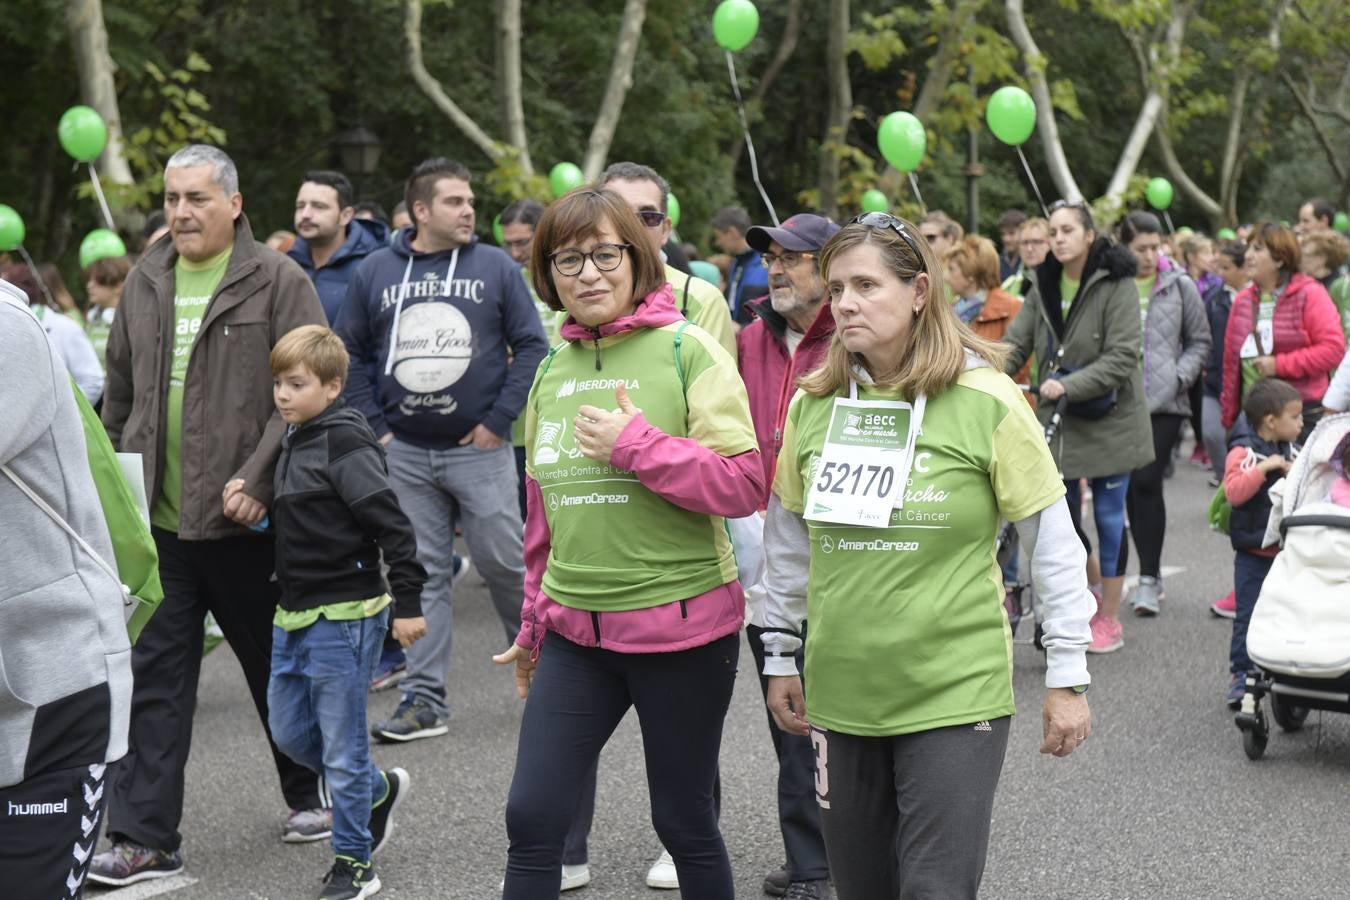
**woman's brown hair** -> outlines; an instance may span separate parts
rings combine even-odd
[[[640,301],[667,282],[664,265],[652,245],[645,226],[624,200],[610,190],[588,186],[573,189],[550,205],[544,212],[535,229],[531,254],[531,279],[539,298],[552,309],[560,311],[564,309],[555,286],[551,255],[556,251],[597,235],[606,220],[618,237],[618,242],[629,245],[627,251],[632,264],[634,300]]]
[[[1249,239],[1249,246],[1256,245],[1264,246],[1281,269],[1281,281],[1298,271],[1301,260],[1301,253],[1296,235],[1290,228],[1274,222],[1263,222],[1256,225]]]
[[[921,393],[933,397],[953,384],[966,368],[968,351],[1001,372],[1004,353],[1000,345],[975,335],[952,312],[946,300],[943,275],[932,249],[918,235],[918,229],[911,223],[897,218],[897,223],[907,230],[912,239],[907,241],[891,227],[876,227],[853,222],[845,226],[826,243],[819,258],[821,275],[828,285],[830,264],[840,253],[868,245],[878,248],[884,265],[901,281],[910,285],[925,272],[928,279],[927,299],[905,335],[897,368],[885,373],[866,369],[877,386],[898,389],[911,399]],[[815,396],[829,396],[848,386],[855,365],[865,366],[864,360],[848,351],[836,329],[821,367],[798,381],[800,388]]]
[[[946,265],[954,265],[981,290],[987,291],[999,287],[999,255],[992,242],[987,238],[977,235],[971,235],[964,238],[945,254],[944,261]]]

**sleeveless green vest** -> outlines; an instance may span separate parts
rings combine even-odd
[[[688,322],[678,322],[655,329],[644,329],[600,339],[598,349],[590,340],[556,346],[540,366],[527,405],[527,472],[538,482],[551,535],[551,549],[542,588],[548,597],[568,607],[600,612],[650,608],[699,595],[737,578],[734,557],[723,518],[682,509],[643,486],[634,474],[585,457],[576,446],[572,425],[581,405],[615,408],[615,389],[620,382],[651,424],[670,436],[688,437],[686,386],[695,371],[706,367],[711,358],[698,340],[684,334]],[[604,369],[595,369],[598,352]]]

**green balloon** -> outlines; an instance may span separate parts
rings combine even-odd
[[[1350,216],[1344,211],[1337,211],[1334,217],[1333,228],[1337,231],[1343,233],[1350,231]]]
[[[885,194],[881,190],[873,188],[864,192],[861,199],[861,210],[866,213],[875,212],[888,212],[890,206],[889,201]]]
[[[86,268],[95,261],[102,258],[117,257],[126,255],[126,248],[121,238],[113,231],[103,228],[93,230],[80,242],[79,257],[81,267]]]
[[[716,9],[712,22],[715,39],[720,46],[729,51],[739,51],[749,44],[754,38],[758,28],[759,16],[757,9],[751,0],[723,0]]]
[[[498,246],[504,246],[504,239],[500,213],[494,217],[492,224],[492,233]]]
[[[681,208],[680,203],[677,197],[672,191],[667,194],[667,214],[672,223],[672,228],[678,227],[681,216]]]
[[[555,198],[561,197],[569,191],[581,185],[584,181],[584,177],[580,168],[571,162],[559,162],[550,170],[549,177],[550,188]]]
[[[63,148],[71,157],[81,162],[92,162],[102,153],[107,141],[107,128],[101,116],[89,106],[78,105],[68,109],[61,117],[58,127],[58,137]]]
[[[1146,190],[1146,197],[1150,205],[1154,208],[1161,211],[1167,210],[1171,205],[1174,193],[1172,185],[1166,178],[1156,177],[1149,181]]]
[[[990,97],[986,110],[986,120],[991,130],[1000,141],[1011,146],[1018,146],[1024,143],[1034,131],[1036,123],[1036,109],[1034,101],[1026,91],[1017,86],[1006,86],[999,89]]]
[[[901,171],[910,172],[917,168],[924,156],[926,149],[926,132],[922,123],[911,113],[898,111],[887,115],[883,120],[878,132],[878,145],[882,154],[893,167]]]
[[[22,218],[18,212],[8,205],[0,204],[0,251],[13,251],[23,244],[26,231]]]
[[[1236,232],[1230,228],[1222,228],[1217,232],[1216,237],[1221,240],[1231,241],[1236,240],[1237,236]]]

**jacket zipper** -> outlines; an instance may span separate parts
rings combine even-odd
[[[595,360],[595,368],[598,372],[602,370],[602,366],[600,348],[600,340],[601,336],[598,328],[592,328],[587,330],[591,333],[594,342]]]
[[[687,603],[686,599],[680,599],[679,604],[681,612],[681,618],[686,620],[688,619],[687,610]]]

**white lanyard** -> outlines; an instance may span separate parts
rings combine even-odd
[[[389,341],[389,349],[384,372],[386,376],[391,375],[396,359],[398,333],[403,305],[409,288],[409,278],[413,265],[414,259],[410,254],[403,276],[396,303]],[[454,276],[457,268],[460,247],[456,247],[453,251],[447,273],[445,285],[442,291],[442,296],[448,298],[451,294]]]

